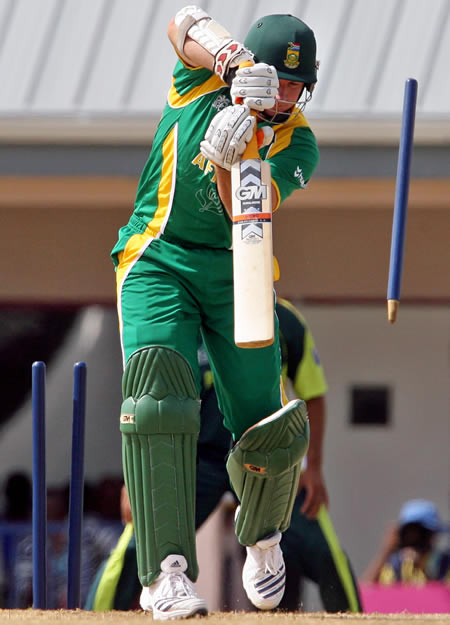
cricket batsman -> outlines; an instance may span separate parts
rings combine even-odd
[[[181,8],[169,25],[167,33],[178,57],[166,105],[138,185],[134,210],[128,223],[122,228],[112,254],[116,267],[118,317],[124,365],[120,427],[122,435],[124,475],[135,525],[139,577],[142,584],[141,606],[157,620],[183,618],[208,611],[204,600],[197,596],[194,585],[198,572],[195,544],[195,474],[197,441],[200,425],[200,381],[197,351],[199,333],[205,345],[213,373],[220,409],[234,442],[226,466],[240,505],[235,524],[237,539],[248,549],[242,580],[250,600],[260,609],[272,609],[280,603],[285,587],[285,567],[279,543],[289,525],[299,479],[301,463],[309,445],[309,426],[305,402],[299,399],[287,403],[281,388],[281,362],[277,319],[274,314],[275,340],[271,346],[242,350],[234,343],[233,286],[233,259],[231,247],[231,169],[244,152],[257,127],[260,131],[260,156],[270,164],[273,211],[295,190],[305,188],[318,162],[317,142],[302,112],[317,80],[316,45],[313,30],[293,15],[268,15],[252,25],[244,43],[239,42],[197,5]],[[243,61],[253,61],[252,67],[238,68]]]

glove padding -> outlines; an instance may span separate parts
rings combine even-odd
[[[206,132],[204,140],[200,144],[201,153],[212,162],[223,169],[230,170],[233,164],[239,161],[254,133],[256,120],[251,114],[248,106],[239,104],[227,107],[218,113],[212,120]],[[272,140],[274,134],[272,128],[266,126],[258,131],[258,147],[269,144]]]
[[[234,40],[230,39],[226,43],[215,55],[214,62],[214,73],[218,75],[224,82],[230,85],[231,78],[239,65],[244,62],[249,61],[253,62],[253,53],[247,49],[244,45]]]
[[[233,103],[241,102],[250,108],[261,111],[267,109],[275,108],[275,99],[278,94],[279,81],[276,68],[265,63],[258,63],[254,65],[238,69],[232,81],[230,91]]]

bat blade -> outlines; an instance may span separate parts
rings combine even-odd
[[[234,337],[236,345],[245,348],[256,348],[272,344],[274,340],[274,309],[271,182],[270,165],[258,158],[245,158],[232,166],[233,257],[234,299]]]

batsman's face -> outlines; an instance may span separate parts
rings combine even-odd
[[[299,99],[304,87],[304,83],[291,81],[284,79],[279,79],[280,83],[276,100],[277,100],[275,108],[267,110],[266,113],[273,114],[287,112],[296,104]]]

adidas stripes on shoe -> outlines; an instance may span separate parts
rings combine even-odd
[[[268,610],[276,608],[284,595],[286,574],[282,551],[279,545],[281,538],[281,532],[277,532],[260,540],[254,545],[246,548],[247,555],[242,574],[244,588],[250,601],[256,607],[262,610]]]
[[[143,588],[140,599],[140,604],[143,610],[152,611],[154,620],[165,620],[190,617],[196,615],[207,615],[207,606],[205,601],[197,596],[194,586],[185,573],[187,569],[187,562],[184,556],[173,554],[166,557],[161,563],[161,572],[154,584]]]

